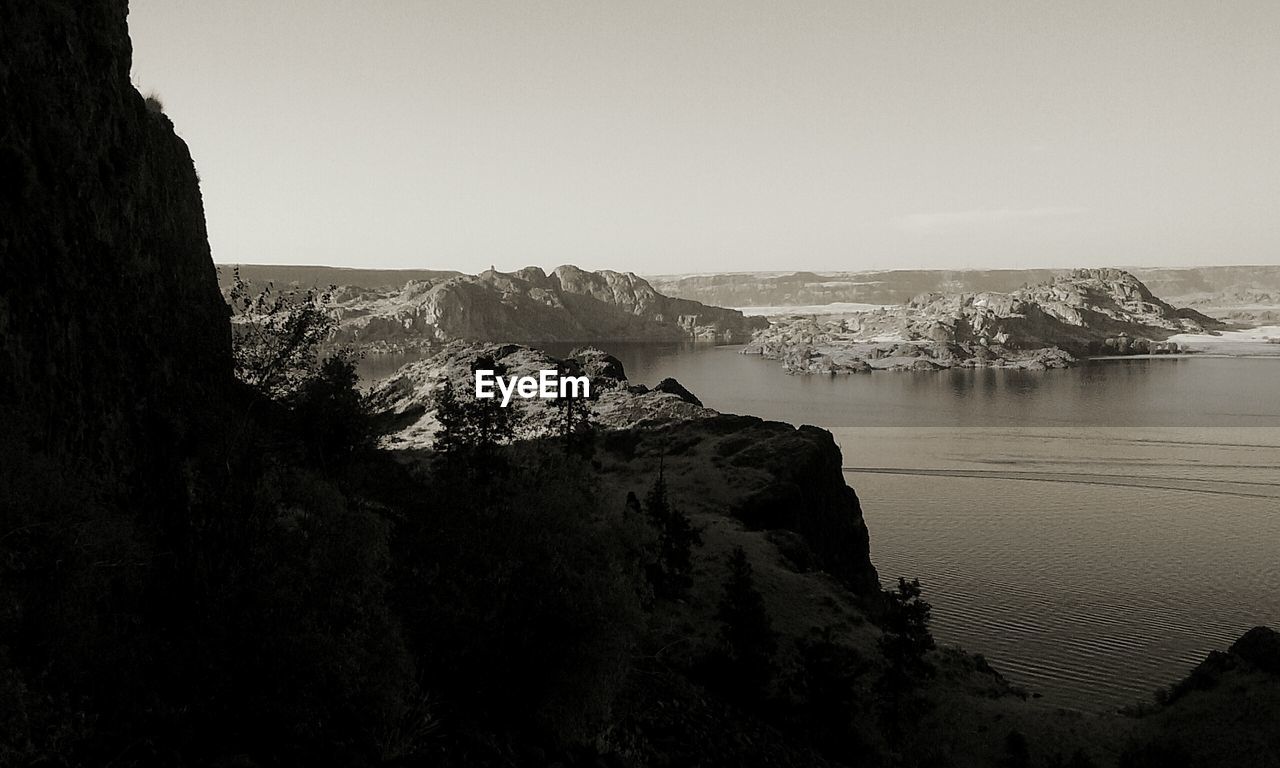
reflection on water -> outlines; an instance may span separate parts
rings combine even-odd
[[[887,372],[838,378],[787,376],[775,362],[699,345],[601,344],[623,361],[631,381],[650,384],[672,375],[714,409],[830,428],[843,449],[847,480],[859,493],[871,531],[873,559],[887,583],[900,575],[919,576],[934,607],[937,638],[986,654],[1003,674],[1063,706],[1094,708],[1128,704],[1181,677],[1211,649],[1223,648],[1253,624],[1280,625],[1280,403],[1280,360],[1204,358],[1114,360],[1051,371],[957,370],[920,373]],[[391,371],[400,361],[365,361],[365,370]],[[552,345],[551,354],[568,354],[570,345]]]

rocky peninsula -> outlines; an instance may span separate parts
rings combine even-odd
[[[842,374],[888,370],[926,371],[957,367],[989,367],[1039,370],[1071,366],[1083,357],[1097,355],[1162,354],[1180,351],[1176,343],[1167,340],[1176,334],[1212,332],[1225,324],[1191,309],[1178,309],[1157,297],[1131,273],[1117,269],[1081,269],[1008,293],[925,293],[904,304],[838,316],[787,316],[774,318],[769,328],[758,331],[742,352],[779,360],[790,373]]]

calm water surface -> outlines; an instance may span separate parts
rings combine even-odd
[[[1197,358],[1105,361],[1056,372],[993,371],[889,372],[838,378],[787,376],[775,362],[735,354],[732,349],[679,345],[614,345],[602,345],[623,360],[631,381],[650,383],[672,375],[714,409],[827,427],[842,447],[847,481],[858,491],[871,532],[873,558],[886,584],[900,576],[919,576],[934,607],[936,637],[985,654],[1008,678],[1064,706],[1098,710],[1147,699],[1154,689],[1180,678],[1211,649],[1222,648],[1254,624],[1280,624],[1280,359]]]

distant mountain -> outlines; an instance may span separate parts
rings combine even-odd
[[[1135,275],[1119,269],[1083,269],[1007,293],[987,292],[925,293],[899,305],[820,322],[811,315],[777,319],[771,327],[758,333],[745,351],[783,360],[784,365],[794,372],[848,372],[886,368],[927,369],[958,366],[1059,367],[1073,363],[1076,355],[1173,351],[1164,341],[1177,333],[1195,333],[1221,328],[1224,324],[1193,309],[1178,309],[1157,297]]]
[[[397,288],[411,281],[432,281],[459,276],[464,273],[449,270],[395,269],[365,269],[323,266],[290,265],[218,264],[218,285],[225,290],[231,286],[237,269],[244,281],[251,283],[272,283],[282,286],[312,287],[347,286],[370,289],[388,289]]]
[[[1059,270],[986,270],[980,271],[894,270],[890,271],[817,273],[813,272],[775,273],[738,273],[660,276],[650,278],[656,288],[669,295],[733,307],[796,306],[837,303],[899,304],[926,292],[968,292],[991,291],[1006,292],[1051,279]]]
[[[862,272],[728,273],[724,274],[657,276],[649,278],[656,288],[669,295],[732,307],[804,305],[842,303],[902,304],[923,293],[1007,293],[1053,280],[1068,270],[1027,269],[1023,270],[905,270]],[[1224,309],[1210,314],[1248,319],[1262,307],[1280,308],[1280,266],[1247,266],[1132,269],[1131,273],[1158,295],[1179,304],[1205,310]]]
[[[340,320],[337,342],[394,349],[450,340],[514,342],[647,341],[700,341],[742,343],[768,322],[761,318],[747,318],[737,311],[664,296],[636,274],[610,271],[589,272],[567,264],[548,274],[533,266],[510,274],[489,270],[475,276],[443,272],[387,287],[375,287],[388,281],[388,273],[360,271],[357,275],[367,286],[341,284],[333,293],[333,308]],[[343,278],[349,275],[336,271],[295,273],[306,278]],[[269,270],[240,270],[243,280],[268,275]],[[298,285],[316,284],[300,278]],[[282,270],[278,277],[291,276]]]

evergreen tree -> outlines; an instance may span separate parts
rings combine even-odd
[[[884,623],[885,633],[880,642],[880,647],[891,667],[908,676],[927,676],[932,673],[932,668],[925,659],[926,654],[936,647],[929,629],[931,618],[931,605],[922,599],[922,589],[918,579],[908,582],[900,576],[897,591],[887,592],[888,606]]]
[[[742,547],[736,547],[728,559],[729,575],[717,614],[721,623],[720,638],[723,652],[728,663],[729,681],[747,695],[759,694],[773,675],[777,640],[761,594],[755,586],[752,568]]]
[[[646,497],[645,508],[649,523],[657,535],[655,559],[648,567],[648,577],[656,595],[661,598],[676,598],[686,593],[692,583],[692,547],[702,545],[701,531],[694,527],[686,514],[671,504],[668,495],[664,469],[660,467],[659,473]]]
[[[553,400],[558,412],[556,432],[564,447],[566,453],[576,453],[584,457],[590,457],[594,450],[594,426],[591,420],[590,397],[575,394],[574,390],[570,390]],[[577,376],[582,374],[581,368],[573,359],[558,364],[558,372],[560,376]]]
[[[933,675],[933,670],[925,655],[935,647],[929,628],[931,617],[931,605],[922,599],[922,590],[918,578],[909,582],[900,577],[896,591],[885,591],[887,607],[883,622],[884,634],[880,641],[880,648],[887,662],[887,667],[875,685],[881,699],[881,713],[886,735],[892,745],[901,743],[906,722],[917,716],[925,703],[914,693],[920,679]]]

